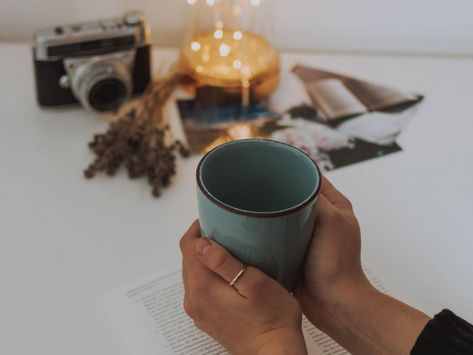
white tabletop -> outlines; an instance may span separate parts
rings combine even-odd
[[[114,178],[100,177],[90,181],[83,178],[82,171],[93,157],[86,144],[93,134],[104,130],[106,123],[78,108],[57,111],[40,109],[36,104],[30,48],[25,44],[0,44],[0,213],[0,353],[26,355],[127,354],[127,350],[105,317],[101,308],[102,297],[115,288],[179,261],[178,238],[196,216],[194,172],[199,157],[179,161],[178,174],[160,199],[153,199],[145,181],[130,181],[124,174]],[[473,59],[361,55],[350,55],[289,53],[282,56],[285,68],[297,62],[323,67],[425,94],[416,116],[398,141],[405,151],[331,172],[327,175],[353,202],[363,230],[363,259],[387,286],[392,294],[432,315],[446,306],[473,321],[473,207],[473,142],[472,138]],[[177,53],[171,50],[158,50],[156,58],[170,58]]]

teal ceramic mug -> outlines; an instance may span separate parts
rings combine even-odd
[[[321,184],[321,175],[317,166],[309,156],[295,147],[275,141],[256,139],[242,139],[223,144],[207,153],[200,162],[197,169],[197,195],[201,232],[203,236],[208,236],[223,246],[244,264],[257,267],[292,291],[297,284],[312,235],[314,226],[316,204]]]

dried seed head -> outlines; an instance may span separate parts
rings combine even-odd
[[[161,187],[169,185],[172,177],[176,172],[176,162],[175,151],[177,150],[181,156],[186,157],[191,153],[180,141],[169,142],[167,145],[164,138],[171,127],[167,124],[163,124],[162,108],[167,99],[172,92],[176,82],[174,73],[171,77],[153,82],[136,107],[131,109],[115,121],[111,122],[106,132],[94,135],[89,145],[90,149],[95,153],[96,157],[94,161],[84,172],[85,177],[93,178],[99,171],[111,176],[115,175],[123,164],[130,178],[146,177],[152,188],[153,196],[158,197],[161,193]]]

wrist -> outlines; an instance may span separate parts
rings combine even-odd
[[[260,335],[255,339],[253,348],[256,350],[250,353],[257,355],[306,355],[307,351],[304,338],[301,327],[292,327],[290,328],[284,328],[276,329]]]
[[[326,287],[315,294],[302,287],[298,294],[298,298],[301,304],[304,315],[315,325],[320,328],[323,328],[324,323],[338,319],[346,319],[352,311],[363,308],[368,307],[370,303],[379,293],[364,276],[356,280],[354,279],[344,282],[340,282],[330,287]]]
[[[367,280],[367,284],[363,283],[348,284],[338,289],[337,294],[333,294],[331,299],[324,297],[313,298],[306,293],[301,293],[301,301],[304,313],[309,320],[321,330],[330,336],[352,353],[361,354],[405,354],[410,353],[415,341],[429,319],[425,314],[377,290]]]

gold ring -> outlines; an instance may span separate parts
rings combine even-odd
[[[229,282],[229,285],[233,288],[236,283],[243,275],[246,271],[247,270],[247,266],[245,265],[243,265],[239,272],[237,274],[231,282]]]

